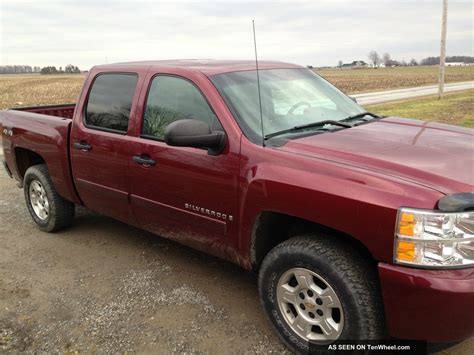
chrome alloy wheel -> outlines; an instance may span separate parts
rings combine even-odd
[[[42,220],[46,220],[49,215],[49,202],[44,188],[42,184],[37,180],[33,180],[29,186],[29,195],[30,203],[37,217]]]
[[[280,278],[277,285],[277,301],[281,312],[287,323],[293,331],[306,341],[311,341],[322,344],[338,339],[342,332],[344,326],[344,322],[342,306],[339,299],[334,290],[323,278],[316,273],[306,268],[292,268],[284,273]]]

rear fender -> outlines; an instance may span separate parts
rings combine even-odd
[[[69,157],[69,136],[71,123],[70,119],[12,110],[8,110],[0,113],[0,120],[3,127],[11,130],[11,134],[7,136],[3,134],[2,137],[5,159],[14,177],[21,183],[23,179],[24,169],[20,169],[17,159],[17,149],[19,148],[33,152],[40,156],[46,164],[53,184],[58,193],[64,198],[76,203],[80,203],[80,199],[77,195],[73,185]]]

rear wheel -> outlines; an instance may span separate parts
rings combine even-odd
[[[376,271],[364,258],[362,254],[329,236],[313,236],[308,235],[290,239],[275,247],[264,259],[259,273],[259,291],[267,315],[283,341],[292,351],[317,353],[321,349],[318,345],[326,346],[337,340],[362,340],[383,339],[385,330],[381,300]]]
[[[27,169],[24,178],[24,191],[27,207],[32,218],[41,230],[49,232],[53,232],[69,226],[73,221],[75,207],[73,203],[62,198],[55,190],[50,178],[46,165],[42,164],[33,166]]]

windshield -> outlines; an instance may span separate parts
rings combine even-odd
[[[307,69],[269,69],[271,70],[259,70],[262,107],[263,127],[265,136],[295,127],[327,120],[342,120],[350,116],[365,113],[364,109],[325,80]],[[262,138],[262,128],[261,124],[256,71],[242,71],[215,75],[210,78],[227,103],[247,137],[260,144]]]

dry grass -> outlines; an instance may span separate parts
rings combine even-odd
[[[85,77],[78,74],[76,75],[0,75],[0,109],[25,106],[33,106],[51,104],[72,103],[76,101],[81,89]]]
[[[444,100],[438,100],[436,95],[427,97],[388,103],[366,106],[366,110],[385,116],[395,116],[415,118],[431,121],[465,126],[474,128],[474,90],[445,94]]]
[[[381,68],[377,69],[323,69],[316,72],[343,91],[348,94],[377,91],[408,87],[414,87],[438,83],[438,66],[422,66],[418,67]],[[446,82],[457,82],[474,80],[474,66],[468,67],[446,67]]]
[[[81,75],[0,75],[0,109],[24,106],[29,106],[75,102],[79,94],[85,77]],[[406,87],[411,87],[437,83],[438,66],[423,67],[409,67],[353,70],[325,69],[317,72],[348,94],[366,92]],[[446,82],[454,82],[474,80],[474,67],[448,67],[446,73]]]

